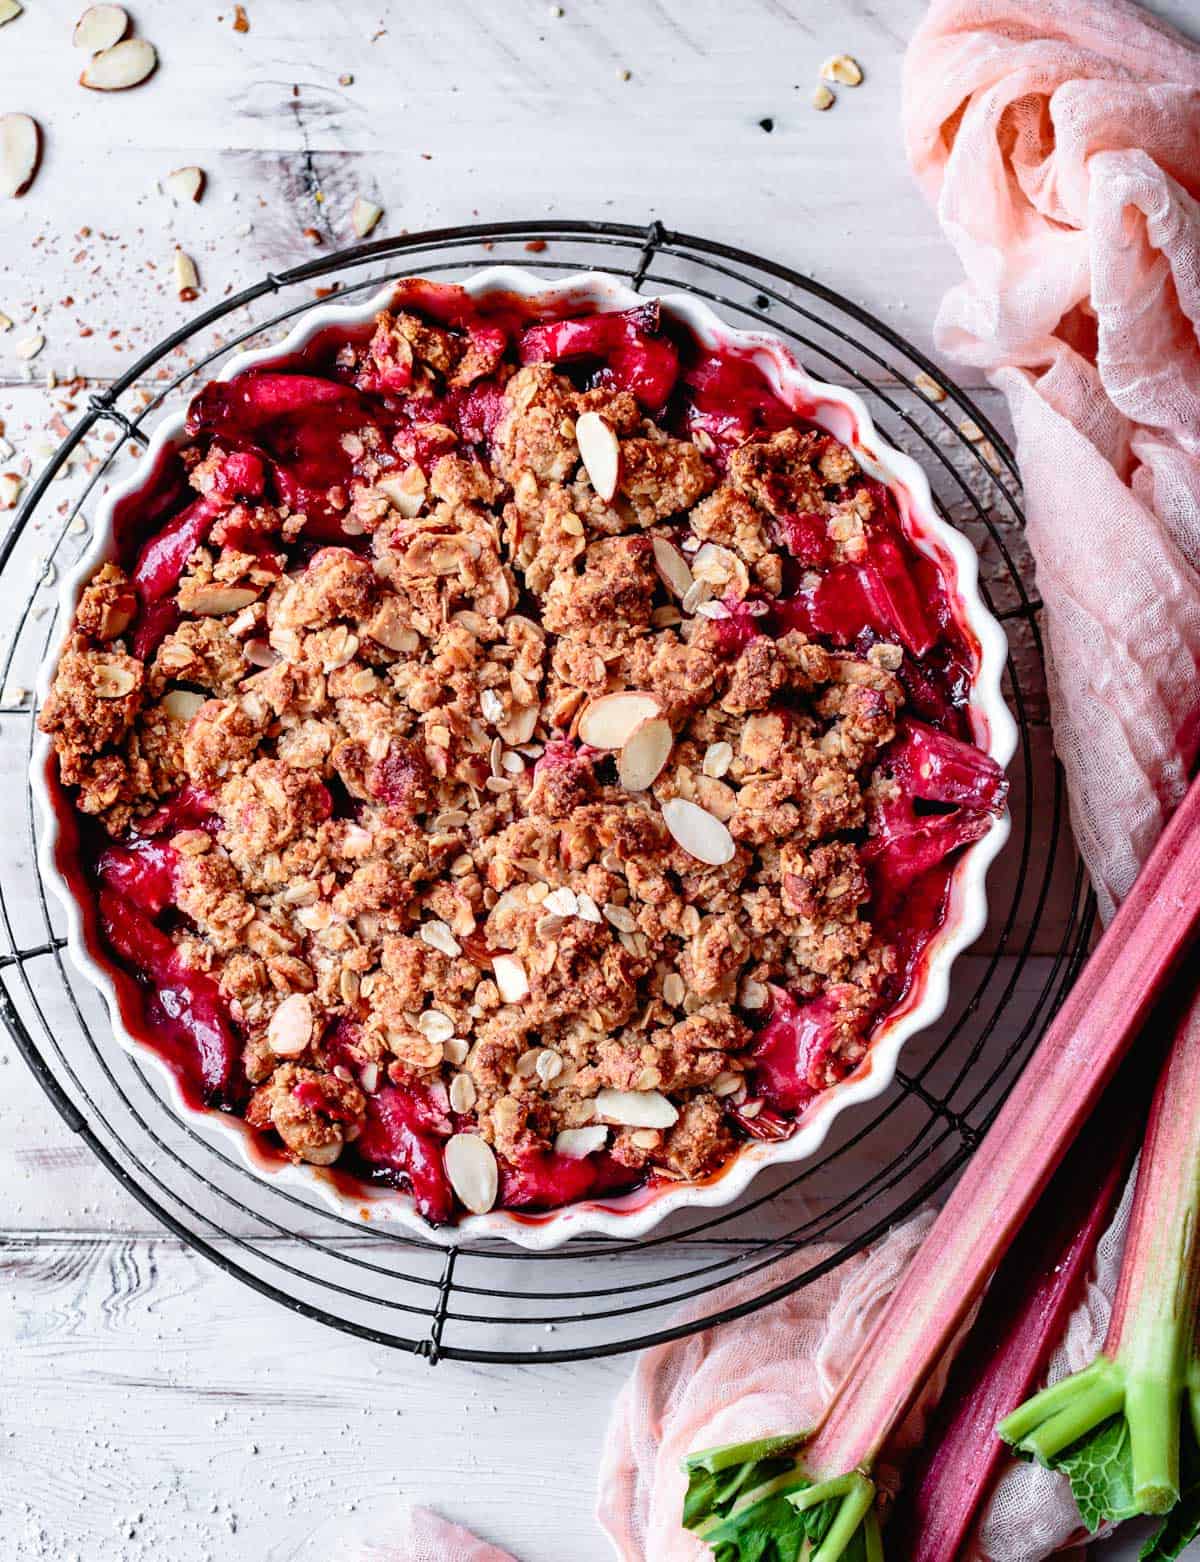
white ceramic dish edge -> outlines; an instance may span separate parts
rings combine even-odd
[[[900,1052],[910,1036],[935,1022],[946,1008],[954,959],[982,933],[987,917],[985,882],[988,868],[1009,837],[1010,819],[1006,812],[963,855],[955,869],[947,919],[926,951],[918,998],[882,1025],[859,1072],[819,1096],[796,1135],[779,1143],[749,1141],[718,1176],[706,1183],[674,1185],[532,1215],[497,1210],[439,1230],[429,1228],[403,1192],[367,1187],[351,1196],[314,1169],[265,1159],[240,1120],[188,1105],[174,1073],[152,1048],[134,1038],[123,1025],[113,977],[87,947],[81,908],[55,863],[60,827],[47,782],[50,740],[37,733],[30,777],[42,822],[38,856],[40,873],[65,910],[68,954],[79,973],[103,995],[118,1044],[164,1076],[175,1111],[212,1142],[233,1142],[254,1174],[316,1195],[344,1219],[403,1227],[405,1233],[444,1245],[500,1236],[526,1249],[548,1251],[583,1233],[623,1239],[640,1238],[678,1209],[722,1206],[741,1196],[764,1166],[801,1162],[817,1152],[840,1112],[876,1098],[891,1083]],[[942,548],[954,564],[954,592],[981,652],[970,703],[972,720],[993,759],[1006,768],[1015,751],[1018,732],[1002,695],[1002,678],[1009,649],[1003,632],[979,598],[977,559],[969,542],[936,515],[927,479],[915,461],[881,441],[865,404],[854,392],[810,378],[781,341],[768,333],[740,331],[726,325],[705,304],[685,294],[663,294],[660,301],[705,343],[750,353],[785,401],[812,406],[807,415],[853,447],[866,471],[889,484],[920,527],[911,540],[925,553]],[[601,272],[577,273],[552,281],[500,265],[474,274],[460,285],[473,296],[500,291],[526,296],[563,297],[602,309],[625,309],[646,303],[648,296]],[[134,471],[106,493],[94,513],[93,542],[61,583],[58,602],[63,624],[69,624],[83,584],[112,553],[111,525],[116,504],[138,488],[166,445],[184,435],[185,412],[164,415]],[[322,328],[366,322],[392,299],[397,283],[391,282],[363,302],[317,304],[276,344],[234,355],[217,376],[223,380],[301,349]],[[56,658],[49,658],[39,681],[39,708],[47,696]]]

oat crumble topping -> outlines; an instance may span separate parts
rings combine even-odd
[[[363,332],[321,345],[322,359],[207,387],[192,406],[191,436],[119,561],[101,567],[83,593],[40,725],[52,737],[60,781],[84,823],[82,853],[109,946],[142,983],[144,1034],[170,1038],[199,1099],[240,1114],[297,1160],[403,1184],[434,1222],[494,1203],[545,1207],[655,1179],[691,1180],[717,1171],[747,1136],[785,1137],[810,1098],[854,1069],[941,917],[952,854],[980,834],[1004,799],[1000,773],[969,741],[961,706],[972,663],[936,570],[903,542],[891,500],[839,442],[782,406],[749,366],[700,351],[653,309],[529,325],[427,285]],[[616,448],[616,492],[602,499],[575,436],[583,413],[597,413]]]

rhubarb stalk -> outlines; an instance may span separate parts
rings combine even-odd
[[[1067,1473],[1088,1530],[1138,1514],[1163,1514],[1173,1508],[1180,1495],[1180,1422],[1185,1403],[1191,1401],[1188,1382],[1199,1274],[1196,1251],[1196,1223],[1200,1200],[1200,998],[1196,998],[1180,1027],[1156,1090],[1139,1171],[1118,1288],[1104,1349],[1088,1367],[1038,1393],[1000,1422],[999,1435],[1019,1453]]]
[[[898,1506],[888,1523],[889,1548],[909,1562],[951,1562],[961,1554],[1008,1452],[996,1434],[996,1421],[1041,1381],[1051,1355],[1084,1288],[1100,1238],[1107,1229],[1134,1156],[1148,1102],[1149,1071],[1136,1056],[1128,1060],[1055,1175],[994,1276],[962,1350],[957,1355],[934,1420],[907,1475]]]
[[[720,1562],[793,1562],[807,1539],[813,1562],[870,1557],[874,1545],[872,1504],[862,1500],[878,1455],[953,1342],[990,1277],[1099,1098],[1200,924],[1200,782],[1194,782],[1018,1081],[908,1270],[888,1301],[817,1428],[762,1457],[754,1444],[696,1454],[684,1463],[690,1486],[684,1523],[711,1544]]]

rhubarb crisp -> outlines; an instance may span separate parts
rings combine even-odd
[[[116,510],[110,555],[83,590],[40,724],[52,738],[57,808],[71,823],[68,874],[117,981],[124,1025],[169,1060],[193,1103],[239,1115],[274,1154],[405,1190],[434,1224],[495,1207],[543,1209],[651,1183],[712,1177],[748,1138],[787,1138],[814,1097],[859,1066],[878,1025],[920,979],[920,957],[944,917],[954,861],[1004,806],[1003,774],[972,741],[965,705],[978,654],[938,563],[907,537],[894,495],[735,352],[706,349],[660,307],[565,316],[514,299],[415,282],[368,326],[320,332],[300,355],[205,387],[191,403],[186,435]]]

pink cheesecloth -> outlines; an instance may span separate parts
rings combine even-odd
[[[935,0],[907,50],[903,128],[911,165],[965,271],[938,311],[935,343],[946,357],[985,374],[1004,395],[1012,421],[1048,638],[1053,729],[1070,790],[1074,831],[1107,918],[1126,891],[1185,785],[1200,732],[1195,719],[1200,620],[1200,50],[1126,0]],[[644,1354],[616,1404],[600,1474],[599,1518],[623,1562],[699,1562],[711,1554],[679,1527],[682,1456],[698,1448],[811,1426],[920,1241],[931,1217],[922,1214],[893,1232],[875,1248],[767,1311]],[[1005,1474],[980,1525],[974,1556],[992,1562],[1035,1562],[1078,1538],[1078,1516],[1062,1478],[1022,1464]],[[1087,1364],[1105,1335],[1129,1199],[1099,1249],[1092,1280],[1050,1365],[1052,1379]],[[503,1554],[421,1513],[386,1554],[413,1562],[512,1562]]]

